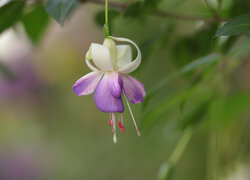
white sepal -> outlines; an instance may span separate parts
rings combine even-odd
[[[112,61],[111,60],[110,53],[108,47],[105,46],[100,44],[92,43],[91,46],[91,53],[92,59],[94,63],[100,70],[107,71],[112,71],[113,69]]]
[[[122,42],[126,42],[130,43],[135,46],[137,51],[137,55],[136,59],[129,63],[125,65],[118,69],[119,72],[124,73],[128,73],[132,72],[137,69],[141,62],[141,52],[138,46],[132,41],[126,38],[116,37],[110,36],[110,38],[114,39],[114,40]]]
[[[93,71],[98,71],[98,69],[94,66],[91,64],[91,58],[92,60],[91,51],[91,45],[85,56],[85,60],[88,67]]]
[[[99,71],[95,66],[91,64],[91,60],[86,60],[86,63],[89,68],[93,71]]]
[[[131,46],[129,45],[118,45],[116,46],[117,50],[117,64],[118,68],[121,68],[127,64],[129,64],[132,60],[132,53]]]

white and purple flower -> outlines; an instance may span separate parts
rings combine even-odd
[[[110,37],[105,39],[103,45],[101,44],[92,43],[86,55],[86,62],[88,66],[93,72],[89,73],[78,80],[73,86],[73,90],[78,96],[82,96],[90,94],[95,92],[94,97],[96,105],[102,112],[110,113],[110,119],[109,124],[113,126],[113,130],[114,136],[113,140],[115,144],[117,142],[115,120],[115,112],[118,116],[118,125],[124,133],[123,117],[124,107],[122,99],[123,94],[127,104],[133,120],[138,136],[140,136],[140,133],[136,124],[132,111],[128,102],[128,98],[131,103],[135,104],[140,103],[144,101],[145,94],[145,90],[143,84],[136,79],[128,75],[127,74],[132,72],[137,69],[140,64],[141,60],[141,53],[139,47],[132,41],[128,39],[115,37],[110,36]],[[132,61],[132,51],[130,45],[116,45],[114,41],[126,42],[134,45],[137,51],[137,55],[136,59]]]

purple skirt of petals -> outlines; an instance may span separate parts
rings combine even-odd
[[[123,81],[120,74],[117,72],[111,72],[108,74],[109,78],[109,89],[111,93],[114,97],[118,97],[117,98],[121,96],[123,87]]]
[[[142,103],[144,101],[145,95],[146,94],[145,91],[144,85],[138,80],[128,75],[124,75],[122,76],[123,82],[123,89],[126,96],[133,104]]]
[[[81,78],[76,82],[72,88],[76,95],[80,96],[87,95],[93,93],[97,86],[103,74],[102,72],[95,71],[90,73],[89,73]]]
[[[115,113],[116,112],[124,112],[124,106],[123,104],[121,95],[122,91],[122,81],[119,74],[117,72],[113,72],[111,73],[105,73],[104,77],[103,78],[98,85],[95,91],[94,97],[96,106],[103,112]],[[117,73],[118,74],[113,74],[113,73]]]

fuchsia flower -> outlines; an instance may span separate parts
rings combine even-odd
[[[119,115],[118,116],[118,125],[122,132],[124,132],[123,117],[124,107],[122,99],[123,94],[134,123],[138,136],[141,136],[137,126],[131,109],[127,99],[129,99],[131,103],[135,104],[140,103],[144,101],[145,94],[145,90],[143,84],[136,79],[128,75],[127,74],[132,72],[137,69],[140,64],[141,60],[141,53],[139,47],[132,41],[128,39],[115,37],[110,36],[110,37],[105,39],[103,45],[94,43],[92,43],[86,55],[86,62],[88,66],[93,72],[86,75],[81,78],[75,83],[73,87],[73,91],[79,96],[87,95],[93,93],[95,90],[94,97],[96,106],[103,112],[110,113],[110,119],[109,124],[113,126],[113,131],[114,135],[113,140],[115,144],[117,142],[116,131],[115,118],[115,114]],[[130,43],[135,46],[137,51],[137,55],[136,59],[132,61],[132,51],[130,45],[116,45],[114,40],[122,42],[126,42]]]

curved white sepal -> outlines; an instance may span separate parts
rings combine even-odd
[[[91,44],[85,56],[86,61],[87,60],[91,60],[92,59],[91,52]]]
[[[128,73],[132,72],[137,69],[141,62],[141,52],[138,46],[132,41],[126,38],[117,37],[109,36],[111,38],[117,41],[123,42],[127,42],[133,44],[136,48],[137,52],[137,56],[136,59],[129,63],[125,65],[118,69],[119,72],[124,73]]]
[[[104,71],[112,71],[113,69],[112,61],[111,60],[110,53],[108,47],[105,46],[100,44],[92,43],[91,46],[91,56],[94,63],[98,68]]]
[[[91,44],[90,47],[85,56],[85,60],[88,67],[93,71],[98,71],[98,69],[91,64],[91,58],[92,60],[91,51]]]
[[[99,71],[96,67],[91,64],[91,60],[87,60],[86,58],[86,63],[89,68],[93,71]]]
[[[118,45],[116,46],[117,52],[117,66],[119,69],[130,63],[132,60],[132,50],[130,45]]]

